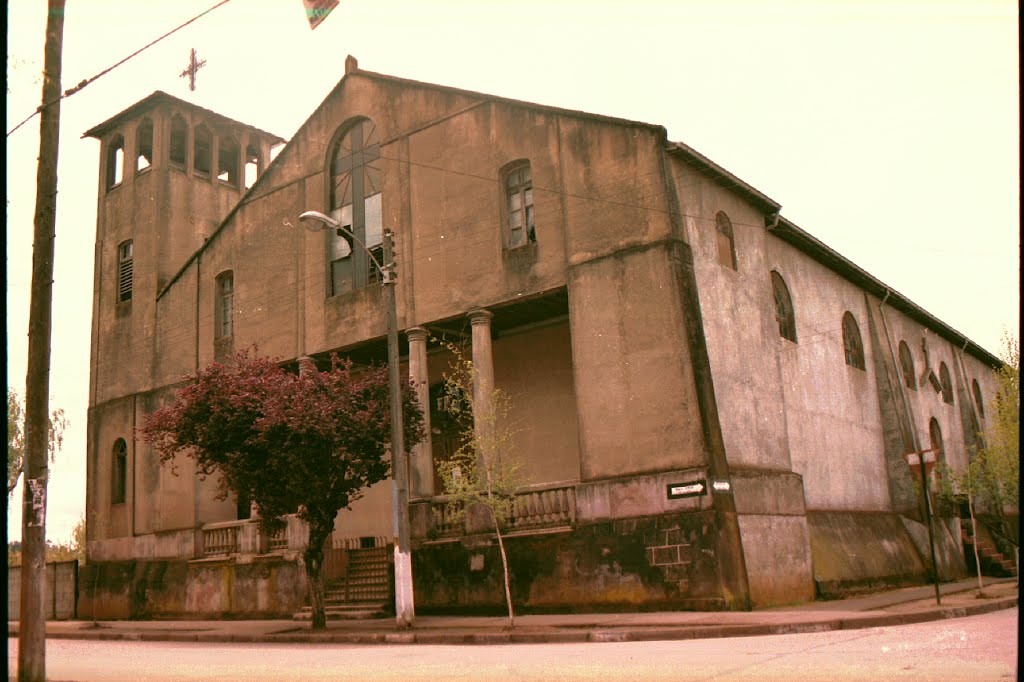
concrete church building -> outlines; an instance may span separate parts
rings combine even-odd
[[[435,464],[453,445],[435,398],[451,357],[432,338],[460,342],[481,374],[514,399],[515,448],[529,475],[507,532],[514,601],[526,609],[733,609],[803,601],[873,585],[927,581],[930,559],[921,498],[903,454],[935,445],[954,468],[963,468],[994,390],[998,359],[785,219],[776,202],[654,125],[522,102],[364,71],[350,56],[339,84],[270,163],[270,150],[283,139],[157,91],[84,134],[100,141],[88,448],[88,561],[80,578],[80,613],[103,617],[292,614],[306,604],[303,525],[294,518],[280,535],[263,537],[247,501],[216,500],[216,480],[199,480],[186,457],[172,473],[135,434],[145,416],[171,399],[185,375],[252,345],[293,365],[305,355],[324,365],[334,351],[361,363],[385,361],[385,317],[380,279],[363,252],[346,255],[337,233],[304,230],[297,217],[309,209],[336,216],[375,250],[385,228],[395,233],[403,372],[414,380],[431,422],[428,440],[410,451],[410,509],[416,608],[423,610],[494,608],[504,603],[498,548],[471,518],[460,526],[447,521]],[[332,604],[388,602],[392,484],[385,480],[338,517],[327,564]],[[934,528],[944,578],[966,574],[958,520],[947,511]]]

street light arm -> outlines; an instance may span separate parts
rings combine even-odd
[[[338,221],[327,215],[317,211],[310,210],[300,214],[299,219],[303,226],[312,231],[321,231],[324,227],[309,227],[310,221],[316,221],[331,229],[335,229],[348,235],[362,248],[381,274],[384,282],[386,283],[390,281],[389,273],[384,266],[373,254],[369,247],[360,239],[347,227],[343,225]]]

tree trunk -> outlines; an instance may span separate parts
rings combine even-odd
[[[502,560],[506,601],[508,609],[509,619],[509,629],[514,629],[514,619],[513,606],[510,591],[510,583],[507,559],[502,536],[497,520],[495,518],[495,528],[500,552]]]
[[[974,542],[972,543],[976,567],[978,582],[978,598],[984,596],[983,587],[982,572],[980,562],[978,547],[978,535],[977,524],[973,506],[972,495],[968,492],[967,497],[970,520],[972,525],[972,533]]]
[[[309,536],[309,545],[304,553],[305,564],[309,589],[312,617],[311,630],[326,630],[325,589],[322,570],[323,564],[323,547],[329,533],[325,533],[319,529],[314,529],[311,524]]]

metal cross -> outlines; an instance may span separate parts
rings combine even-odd
[[[189,66],[178,75],[183,78],[187,76],[189,77],[189,85],[190,91],[195,91],[196,74],[199,68],[203,67],[206,63],[206,60],[197,61],[196,56],[196,52],[194,48],[192,48],[190,54],[190,59]]]

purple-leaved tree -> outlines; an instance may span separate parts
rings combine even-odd
[[[214,363],[192,375],[171,403],[147,416],[141,438],[152,444],[165,466],[180,452],[194,459],[200,476],[221,475],[221,500],[232,490],[257,504],[262,529],[270,533],[284,527],[286,514],[295,513],[309,525],[309,544],[303,555],[310,591],[313,630],[326,628],[322,567],[324,545],[334,528],[336,514],[361,496],[367,487],[388,477],[391,465],[385,455],[390,435],[388,372],[384,367],[353,369],[351,363],[333,360],[331,369],[319,372],[311,362],[305,360],[298,375],[283,369],[276,360],[242,350],[227,364]],[[423,439],[422,415],[411,390],[402,390],[403,420],[406,443],[410,447]]]

